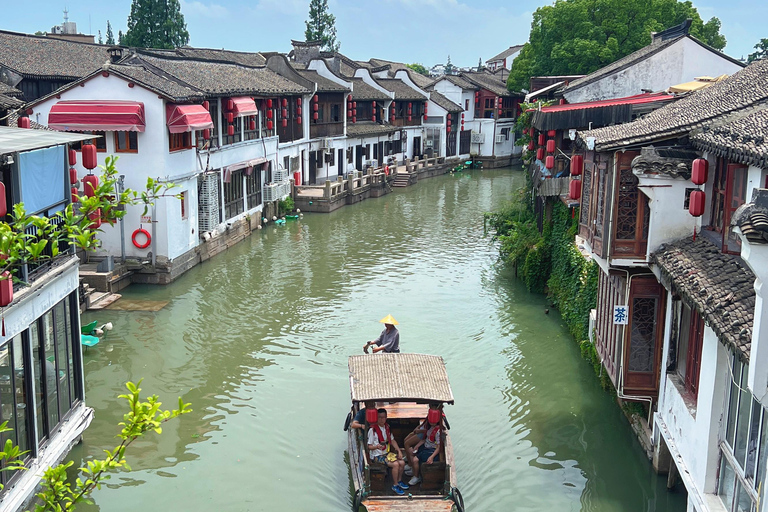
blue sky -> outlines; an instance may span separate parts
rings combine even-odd
[[[420,62],[426,65],[444,62],[449,53],[454,66],[475,66],[481,56],[484,61],[511,45],[525,42],[529,32],[532,12],[543,2],[532,0],[328,0],[331,11],[336,17],[336,24],[342,52],[355,59],[364,60],[374,57],[404,62]],[[180,0],[193,46],[252,51],[290,51],[290,39],[302,39],[309,0]],[[90,0],[34,0],[30,2],[8,2],[3,8],[2,29],[23,32],[48,31],[54,25],[62,23],[62,9],[68,6],[70,21],[76,21],[80,32],[104,30],[110,19],[116,36],[118,28],[124,30],[132,0],[112,0],[108,2],[94,2]],[[760,38],[768,38],[765,22],[768,17],[768,1],[759,0],[696,0],[695,4],[704,20],[716,15],[722,22],[722,32],[728,40],[725,52],[737,58],[747,55]]]

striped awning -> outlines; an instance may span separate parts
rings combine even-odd
[[[170,133],[181,133],[209,129],[213,128],[213,124],[209,111],[205,109],[202,105],[181,105],[170,103],[166,105],[167,124]]]
[[[234,97],[229,99],[231,99],[233,103],[232,111],[235,117],[242,117],[256,115],[258,114],[258,109],[253,98],[249,97]]]
[[[131,101],[87,100],[71,100],[58,102],[52,106],[48,116],[48,126],[56,130],[67,131],[82,131],[86,130],[101,131],[128,131],[145,132],[145,121],[144,106],[142,102]]]

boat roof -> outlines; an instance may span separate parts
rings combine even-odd
[[[406,353],[378,353],[376,354],[350,356],[348,361],[351,393],[352,400],[358,402],[369,400],[384,401],[432,401],[453,404],[454,400],[449,383],[444,361],[441,356]]]

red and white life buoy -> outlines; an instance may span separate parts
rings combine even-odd
[[[151,236],[149,232],[143,228],[139,228],[133,232],[132,237],[132,242],[134,246],[140,249],[144,249],[148,247],[151,243]],[[143,244],[137,243],[137,235],[143,234],[146,240]]]

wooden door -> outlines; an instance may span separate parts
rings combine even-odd
[[[624,331],[624,386],[626,394],[658,394],[659,372],[663,342],[664,323],[665,288],[653,277],[636,277],[631,280],[629,307],[629,322]]]
[[[310,151],[309,156],[309,185],[316,185],[317,173],[317,152],[313,151]]]
[[[646,252],[650,214],[647,197],[638,189],[638,179],[631,170],[631,162],[640,153],[635,151],[627,151],[622,153],[617,153],[616,162],[614,204],[613,209],[614,213],[613,240],[611,255],[617,257],[644,257]]]
[[[346,162],[345,153],[344,149],[338,149],[337,169],[337,173],[339,176],[343,175],[344,171],[346,167]]]

